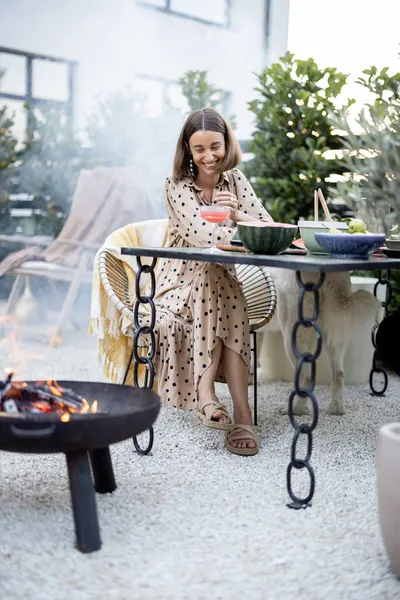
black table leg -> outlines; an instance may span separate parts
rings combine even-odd
[[[109,447],[104,447],[89,452],[90,459],[94,480],[95,491],[102,494],[112,492],[117,488],[114,475]]]
[[[253,359],[254,364],[253,368],[254,372],[253,377],[253,396],[254,394],[253,403],[253,417],[254,425],[257,426],[258,424],[258,391],[257,368],[257,331],[252,331],[253,339],[253,355],[254,361]]]
[[[289,399],[288,413],[291,425],[295,429],[291,450],[291,457],[287,469],[287,488],[291,501],[286,505],[293,509],[307,508],[310,504],[314,494],[315,486],[315,473],[310,463],[312,452],[312,433],[318,422],[318,403],[313,391],[315,386],[316,368],[316,362],[322,350],[322,332],[317,322],[319,313],[319,291],[325,279],[325,273],[320,273],[318,282],[303,282],[301,278],[301,272],[296,271],[296,276],[300,289],[298,304],[298,320],[293,327],[292,336],[292,348],[297,360],[294,382],[294,389],[291,393]],[[317,346],[313,355],[309,352],[301,353],[297,346],[297,332],[301,326],[314,329]],[[304,497],[299,497],[293,491],[292,481],[293,469],[300,470],[306,468],[310,478],[309,493]],[[298,423],[293,412],[295,398],[309,398],[312,406],[312,418],[311,423]],[[314,310],[312,317],[304,317],[304,298],[307,293],[312,293],[314,297]],[[307,439],[307,447],[304,459],[296,456],[297,445],[301,435],[305,435]],[[310,380],[309,387],[302,387],[302,369],[308,367],[310,364]]]
[[[144,365],[146,370],[144,387],[151,389],[153,388],[155,374],[153,361],[156,349],[156,343],[154,330],[156,322],[156,310],[154,302],[154,298],[156,289],[155,268],[157,257],[153,258],[150,265],[143,265],[141,261],[141,257],[137,255],[137,262],[138,268],[135,280],[135,291],[134,322],[135,330],[133,342],[133,349],[134,367],[133,378],[135,387],[141,387],[139,381],[138,373],[139,369],[139,365]],[[140,454],[147,455],[151,450],[153,445],[154,433],[152,426],[149,430],[149,441],[147,447],[143,450],[139,444],[135,435],[133,441],[136,451]],[[141,303],[150,305],[150,325],[146,326],[141,326],[139,312]],[[151,284],[149,294],[144,296],[141,293],[141,278],[145,274],[149,275]],[[146,356],[140,356],[139,352],[140,344],[140,338],[144,336],[149,336],[148,352]]]
[[[379,354],[376,342],[376,336],[379,326],[377,323],[372,332],[372,343],[374,347],[373,362],[370,373],[369,382],[372,395],[380,396],[384,396],[388,385],[388,377],[386,371],[380,366],[378,366]],[[386,288],[385,301],[381,303],[384,310],[384,318],[388,317],[388,307],[391,301],[393,292],[390,280],[390,270],[387,271],[387,276],[382,276],[382,271],[378,271],[378,280],[374,287],[374,296],[377,297],[377,291],[379,286],[385,286]],[[383,382],[380,389],[376,388],[375,385],[374,379],[376,375],[381,375],[383,378]]]
[[[88,455],[86,451],[79,452],[69,452],[66,454],[71,495],[77,546],[80,551],[86,553],[92,552],[100,549],[101,543],[94,491],[89,463]]]

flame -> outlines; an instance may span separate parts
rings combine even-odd
[[[7,375],[13,375],[15,373],[14,369],[10,368],[5,368],[4,371]]]
[[[61,343],[62,340],[61,339],[59,336],[55,336],[50,340],[49,345],[49,347],[52,348],[58,347]]]
[[[39,354],[23,351],[20,346],[20,328],[18,319],[14,316],[0,316],[0,349],[4,347],[6,352],[8,355],[10,363],[15,365],[16,372],[22,372],[27,370],[28,361],[32,359],[38,360],[42,358]],[[15,379],[20,378],[16,374]]]
[[[15,317],[11,316],[2,316],[0,319],[0,347],[9,343],[17,344],[18,321]]]
[[[42,412],[52,412],[52,411],[46,403],[38,401],[34,401],[36,402],[32,402],[32,405],[39,409]]]
[[[46,383],[49,388],[51,393],[59,397],[62,397],[63,388],[59,385],[57,381],[50,379],[46,381]]]
[[[61,392],[65,391],[64,390],[58,383],[56,380],[53,380],[52,384]]]
[[[53,385],[49,385],[49,390],[50,388],[51,393],[59,397],[62,397],[62,393],[54,386]]]
[[[63,402],[63,394],[68,395],[68,391],[61,387],[56,380],[48,379],[45,381],[37,381],[35,385],[40,388],[41,386],[46,392],[46,386],[53,396],[56,396],[61,399],[52,405],[47,401],[38,398],[30,401],[31,406],[44,413],[55,412],[59,414],[62,422],[69,422],[71,413],[83,414],[92,413],[97,413],[98,409],[98,401],[94,400],[91,405],[86,398],[81,397],[82,405],[78,408],[73,407],[68,403]],[[28,383],[23,381],[18,381],[13,383],[7,393],[8,398],[21,398],[23,389],[28,387]],[[13,369],[4,369],[9,375],[14,373]],[[27,409],[22,407],[22,413]]]

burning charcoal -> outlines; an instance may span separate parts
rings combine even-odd
[[[64,389],[55,381],[50,380],[33,383],[21,382],[12,382],[12,371],[7,377],[5,381],[0,381],[0,411],[18,413],[48,413],[52,412],[64,416],[63,420],[67,420],[66,415],[73,413],[78,413],[83,414],[88,412],[97,413],[97,400],[90,405],[85,398],[80,396],[70,389]]]
[[[14,373],[12,370],[10,370],[5,380],[4,381],[0,381],[0,390],[4,390],[5,389],[11,385],[11,381]]]
[[[53,408],[59,408],[63,410],[68,410],[72,412],[86,412],[85,407],[89,408],[86,401],[78,395],[73,393],[73,396],[70,396],[70,390],[66,390],[49,385],[44,385],[40,387],[34,387],[32,391],[36,392],[39,399],[47,400],[52,404]],[[30,393],[31,389],[29,389]]]
[[[51,394],[53,398],[58,397],[63,404],[68,407],[80,411],[82,408],[84,403],[82,397],[78,395],[70,389],[65,389],[61,387],[54,381],[49,381],[37,387],[42,390]]]
[[[84,398],[83,397],[75,393],[72,389],[68,388],[60,388],[64,391],[62,393],[68,396],[69,399],[75,400],[81,404],[82,406]]]
[[[3,399],[2,404],[1,402],[0,409],[3,411],[7,413],[18,413],[20,412],[17,404],[15,400],[13,399]]]
[[[7,393],[11,387],[12,385],[12,377],[14,372],[10,371],[7,376],[7,377],[4,382],[0,380],[0,407],[1,405],[1,400]]]
[[[65,395],[58,392],[57,395],[50,390],[50,386],[37,387],[36,385],[14,383],[12,386],[12,390],[18,390],[23,399],[27,399],[29,402],[36,401],[48,403],[52,406],[53,405],[61,407],[66,407],[71,410],[79,412],[83,405],[82,400],[80,403],[73,399],[72,399]]]

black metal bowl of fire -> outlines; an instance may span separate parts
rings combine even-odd
[[[97,412],[71,413],[65,423],[57,412],[21,413],[17,414],[0,412],[0,450],[30,453],[62,453],[102,448],[138,435],[151,427],[157,418],[160,408],[160,400],[157,394],[147,389],[100,382],[58,381],[58,386],[71,390],[76,394],[85,398],[90,402],[97,401]],[[35,382],[15,382],[30,385]]]

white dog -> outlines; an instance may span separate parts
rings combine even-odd
[[[319,290],[319,312],[318,323],[322,331],[322,351],[327,353],[331,370],[332,397],[327,411],[331,414],[340,415],[344,413],[344,358],[348,344],[358,336],[364,337],[370,334],[377,319],[380,303],[371,293],[361,289],[352,294],[350,274],[346,272],[326,273],[324,284]],[[292,349],[292,329],[298,318],[298,302],[300,289],[294,271],[267,268],[274,279],[278,296],[276,316],[283,335],[285,351],[294,367],[297,361]],[[297,346],[300,352],[314,352],[316,347],[316,337],[314,329],[300,326],[297,333]],[[314,295],[306,292],[303,313],[305,317],[311,317],[314,311]],[[297,397],[294,406],[295,415],[307,412],[307,398]],[[319,281],[319,273],[301,273],[302,281]],[[303,367],[301,385],[309,385],[309,372]]]

